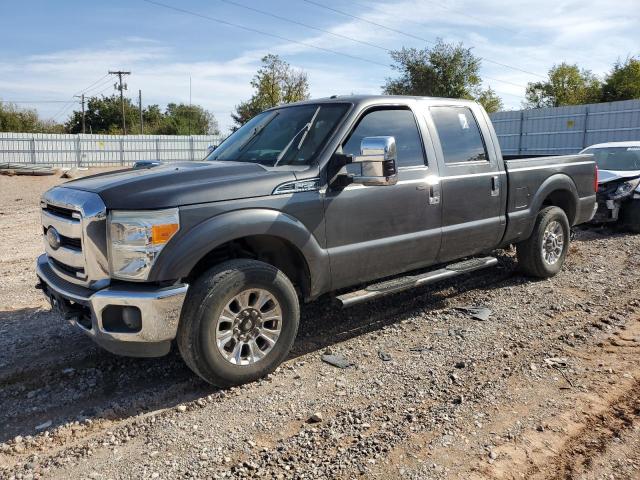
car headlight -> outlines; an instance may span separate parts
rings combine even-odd
[[[640,178],[622,182],[617,188],[610,196],[610,200],[616,200],[621,199],[629,195],[637,188],[640,183]]]
[[[179,213],[177,208],[164,210],[150,211],[110,211],[108,228],[109,236],[109,259],[110,273],[113,278],[129,280],[146,280],[155,260],[165,245],[179,229]]]

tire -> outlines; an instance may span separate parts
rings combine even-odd
[[[526,275],[539,278],[548,278],[557,274],[561,269],[568,251],[570,240],[570,226],[565,212],[557,207],[546,207],[538,213],[533,231],[530,237],[516,246],[518,262],[521,269]],[[554,250],[552,258],[546,259],[543,253],[543,244],[545,237],[545,232],[550,225],[552,229],[562,233],[562,245],[548,243],[550,249]],[[553,243],[553,238],[548,240]]]
[[[299,303],[295,289],[287,277],[278,269],[261,261],[240,259],[227,261],[203,273],[189,289],[181,317],[177,335],[178,348],[186,364],[205,381],[220,387],[228,387],[254,381],[272,372],[287,356],[296,337],[299,321]],[[261,309],[258,304],[269,298]],[[279,327],[279,334],[274,341],[275,332]]]
[[[632,200],[625,203],[622,208],[622,216],[623,224],[624,228],[634,233],[640,233],[640,200]]]

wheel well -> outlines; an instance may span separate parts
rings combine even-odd
[[[199,260],[187,277],[187,281],[191,282],[208,269],[226,260],[244,258],[259,260],[274,266],[283,272],[295,286],[299,294],[304,298],[308,298],[310,291],[310,273],[304,255],[292,243],[279,237],[268,235],[254,235],[233,240],[217,247]]]
[[[541,207],[554,206],[561,208],[567,216],[570,225],[574,224],[576,213],[576,203],[573,194],[568,190],[555,190],[548,195],[543,202]]]

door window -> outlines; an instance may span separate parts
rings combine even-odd
[[[437,130],[444,157],[444,161],[448,164],[475,161],[487,161],[488,157],[485,145],[477,122],[470,109],[466,107],[444,107],[430,107],[430,112]]]
[[[397,153],[397,163],[398,167],[425,165],[425,160],[422,143],[415,118],[411,110],[405,109],[382,109],[369,112],[360,120],[347,141],[343,146],[343,153],[350,155],[359,155],[362,138],[374,136],[391,136],[395,137]]]

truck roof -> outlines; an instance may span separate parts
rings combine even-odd
[[[325,103],[340,103],[367,104],[371,103],[406,104],[419,100],[424,100],[441,101],[452,104],[471,105],[477,103],[473,100],[457,99],[438,97],[416,96],[394,95],[332,95],[334,96],[307,100],[286,104],[287,106],[294,105],[299,105]],[[272,108],[279,108],[285,105],[280,105]]]

